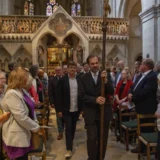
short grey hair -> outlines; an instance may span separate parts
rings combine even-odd
[[[148,58],[146,60],[145,58],[142,62],[142,64],[146,64],[144,65],[148,66],[148,68],[152,70],[153,68],[154,70],[154,61],[152,59]]]

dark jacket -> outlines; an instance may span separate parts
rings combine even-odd
[[[155,112],[157,108],[157,103],[156,94],[158,85],[157,82],[157,78],[156,74],[152,71],[151,71],[143,78],[137,86],[137,88],[136,85],[140,79],[142,75],[139,76],[133,86],[130,91],[131,95],[132,93],[133,95],[132,99],[136,107],[136,112],[140,114],[151,114],[155,113]],[[135,90],[134,91],[135,86],[136,88]]]
[[[57,92],[56,94],[58,79],[59,81],[59,77],[55,76],[49,79],[48,90],[49,101],[51,105],[54,104],[56,110],[56,102]]]
[[[58,82],[57,87],[57,100],[56,104],[57,112],[63,112],[61,113],[65,114],[69,113],[70,107],[70,92],[69,79],[68,75],[65,75],[65,76],[61,78]],[[82,108],[81,108],[82,106],[79,98],[77,98],[78,106],[78,111],[81,112]],[[79,79],[80,78],[76,77],[78,87],[79,89]],[[78,92],[77,95],[78,97]]]
[[[83,108],[85,120],[86,123],[91,123],[95,121],[95,120],[99,120],[100,114],[100,105],[96,103],[96,98],[100,96],[101,94],[101,81],[100,72],[98,76],[97,84],[96,85],[92,77],[91,72],[89,72],[80,77],[81,83],[80,82],[79,92],[79,96],[83,102]],[[111,120],[112,118],[112,106],[110,101],[110,97],[113,96],[114,92],[114,90],[112,86],[113,85],[108,82],[105,85],[105,96],[106,100],[104,112],[105,118],[107,120]]]

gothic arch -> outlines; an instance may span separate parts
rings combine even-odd
[[[93,48],[93,51],[92,49],[91,54],[97,55],[97,56],[101,58],[102,54],[102,50],[98,44]]]
[[[0,54],[1,52],[0,57],[0,69],[8,70],[8,64],[11,60],[12,59],[10,54],[9,53],[2,44],[1,46],[0,44]]]
[[[119,4],[119,7],[118,14],[120,18],[129,18],[129,16],[133,7],[138,3],[140,2],[141,4],[141,0],[128,0],[130,1],[126,0],[121,0]]]
[[[115,45],[108,54],[107,57],[107,61],[108,67],[111,66],[115,66],[118,60],[124,60],[124,62],[126,58],[124,56],[120,50],[117,45]]]
[[[16,62],[17,66],[20,66],[25,68],[29,68],[31,66],[32,62],[32,57],[30,53],[25,49],[23,45],[21,45],[17,50],[13,56],[13,61]],[[27,64],[26,62],[27,59]]]
[[[64,37],[61,45],[64,46],[62,45],[66,46],[67,45],[71,50],[71,54],[73,58],[73,60],[77,63],[81,64],[83,63],[84,51],[84,45],[82,40],[80,36],[77,34],[73,32],[71,32]]]

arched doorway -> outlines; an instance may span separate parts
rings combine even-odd
[[[40,67],[42,67],[46,68],[48,72],[52,72],[56,66],[62,66],[67,64],[69,60],[70,61],[74,61],[77,63],[82,64],[83,60],[83,48],[82,43],[79,37],[74,34],[73,33],[66,36],[60,44],[59,40],[53,35],[47,32],[39,41],[38,44],[38,62]]]

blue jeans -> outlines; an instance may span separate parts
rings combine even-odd
[[[58,114],[56,114],[57,122],[58,131],[59,133],[63,133],[64,129],[64,122],[63,118],[58,116]]]

